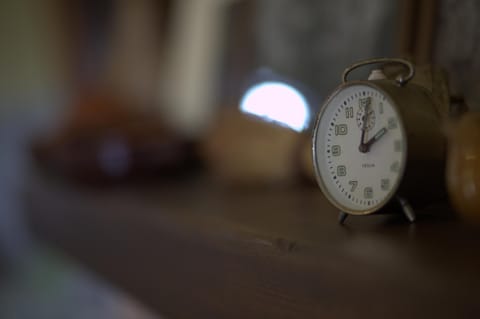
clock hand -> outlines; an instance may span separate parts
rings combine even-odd
[[[376,142],[386,134],[388,130],[384,127],[378,131],[371,139],[364,144],[368,153],[369,148]]]
[[[365,135],[366,130],[363,128],[360,130],[362,131],[361,134],[361,141],[359,147],[359,151],[363,153],[367,152],[366,145],[367,144],[363,143]]]
[[[361,135],[361,139],[359,147],[359,151],[363,153],[369,152],[368,151],[368,147],[366,143],[364,141],[367,128],[368,117],[369,111],[368,113],[368,108],[370,104],[370,103],[366,102],[364,107],[364,111],[362,127],[361,131],[362,131]]]

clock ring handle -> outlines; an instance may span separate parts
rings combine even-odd
[[[360,67],[373,64],[389,64],[393,63],[402,65],[408,70],[408,74],[402,74],[398,76],[395,80],[398,86],[403,86],[406,84],[414,77],[415,73],[415,69],[413,64],[409,61],[404,59],[398,58],[374,58],[360,61],[353,64],[344,70],[342,77],[342,82],[344,83],[348,82],[348,76],[350,72]]]

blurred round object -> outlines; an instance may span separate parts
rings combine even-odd
[[[449,124],[448,130],[449,140],[447,162],[447,185],[451,201],[456,211],[465,219],[480,225],[480,113],[469,112],[464,114],[458,121]]]
[[[253,86],[246,91],[240,103],[240,108],[242,112],[249,113],[280,124],[298,132],[304,131],[309,123],[310,115],[310,111],[309,106],[305,98],[300,91],[291,85],[281,82],[262,82]]]
[[[227,183],[241,185],[285,185],[291,183],[297,176],[298,171],[297,152],[302,135],[288,128],[277,125],[272,122],[266,122],[257,117],[245,114],[234,108],[230,108],[223,111],[215,125],[202,144],[202,152],[206,160],[208,167],[215,177]]]

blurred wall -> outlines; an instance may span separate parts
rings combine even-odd
[[[436,43],[434,51],[434,61],[445,67],[449,73],[451,86],[455,94],[465,95],[467,104],[474,110],[480,110],[480,2],[475,0],[439,0]]]
[[[0,38],[2,43],[0,53],[0,215],[0,255],[10,260],[18,260],[29,247],[29,237],[23,221],[21,201],[21,191],[27,180],[30,167],[28,152],[30,139],[50,121],[64,94],[61,72],[63,66],[58,43],[59,30],[57,25],[53,1],[19,0],[1,0],[0,5]]]
[[[257,44],[259,48],[260,63],[271,68],[280,73],[307,84],[322,99],[340,83],[340,78],[344,68],[358,60],[381,56],[390,56],[395,55],[394,51],[398,24],[398,3],[394,1],[373,0],[367,1],[343,0],[328,1],[306,0],[264,0],[258,2],[259,10],[257,21],[258,27]]]
[[[50,104],[50,99],[63,90],[63,71],[65,67],[65,60],[60,47],[61,29],[58,24],[58,17],[54,0],[37,1],[33,0],[1,0],[0,5],[0,38],[2,42],[0,53],[0,68],[1,72],[0,83],[0,110],[3,118],[7,112],[12,111],[18,112],[22,109],[28,109],[45,100],[45,104]]]

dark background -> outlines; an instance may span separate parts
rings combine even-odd
[[[129,298],[38,240],[30,233],[25,220],[25,192],[37,174],[38,162],[33,150],[40,137],[55,136],[76,111],[90,105],[87,121],[100,113],[91,102],[82,102],[94,92],[105,92],[124,101],[130,111],[154,112],[156,119],[170,128],[165,140],[201,141],[219,113],[226,108],[236,108],[245,89],[258,81],[280,80],[297,85],[312,102],[310,106],[315,113],[325,96],[339,83],[342,69],[360,59],[381,56],[404,56],[418,63],[436,63],[448,71],[453,92],[463,95],[471,108],[477,110],[480,98],[479,18],[480,2],[472,0],[405,1],[305,0],[282,0],[242,1],[212,0],[70,1],[0,0],[0,207],[0,318],[55,318],[149,318],[155,316]],[[138,139],[143,141],[153,134],[146,132]],[[186,163],[181,169],[199,165]]]

